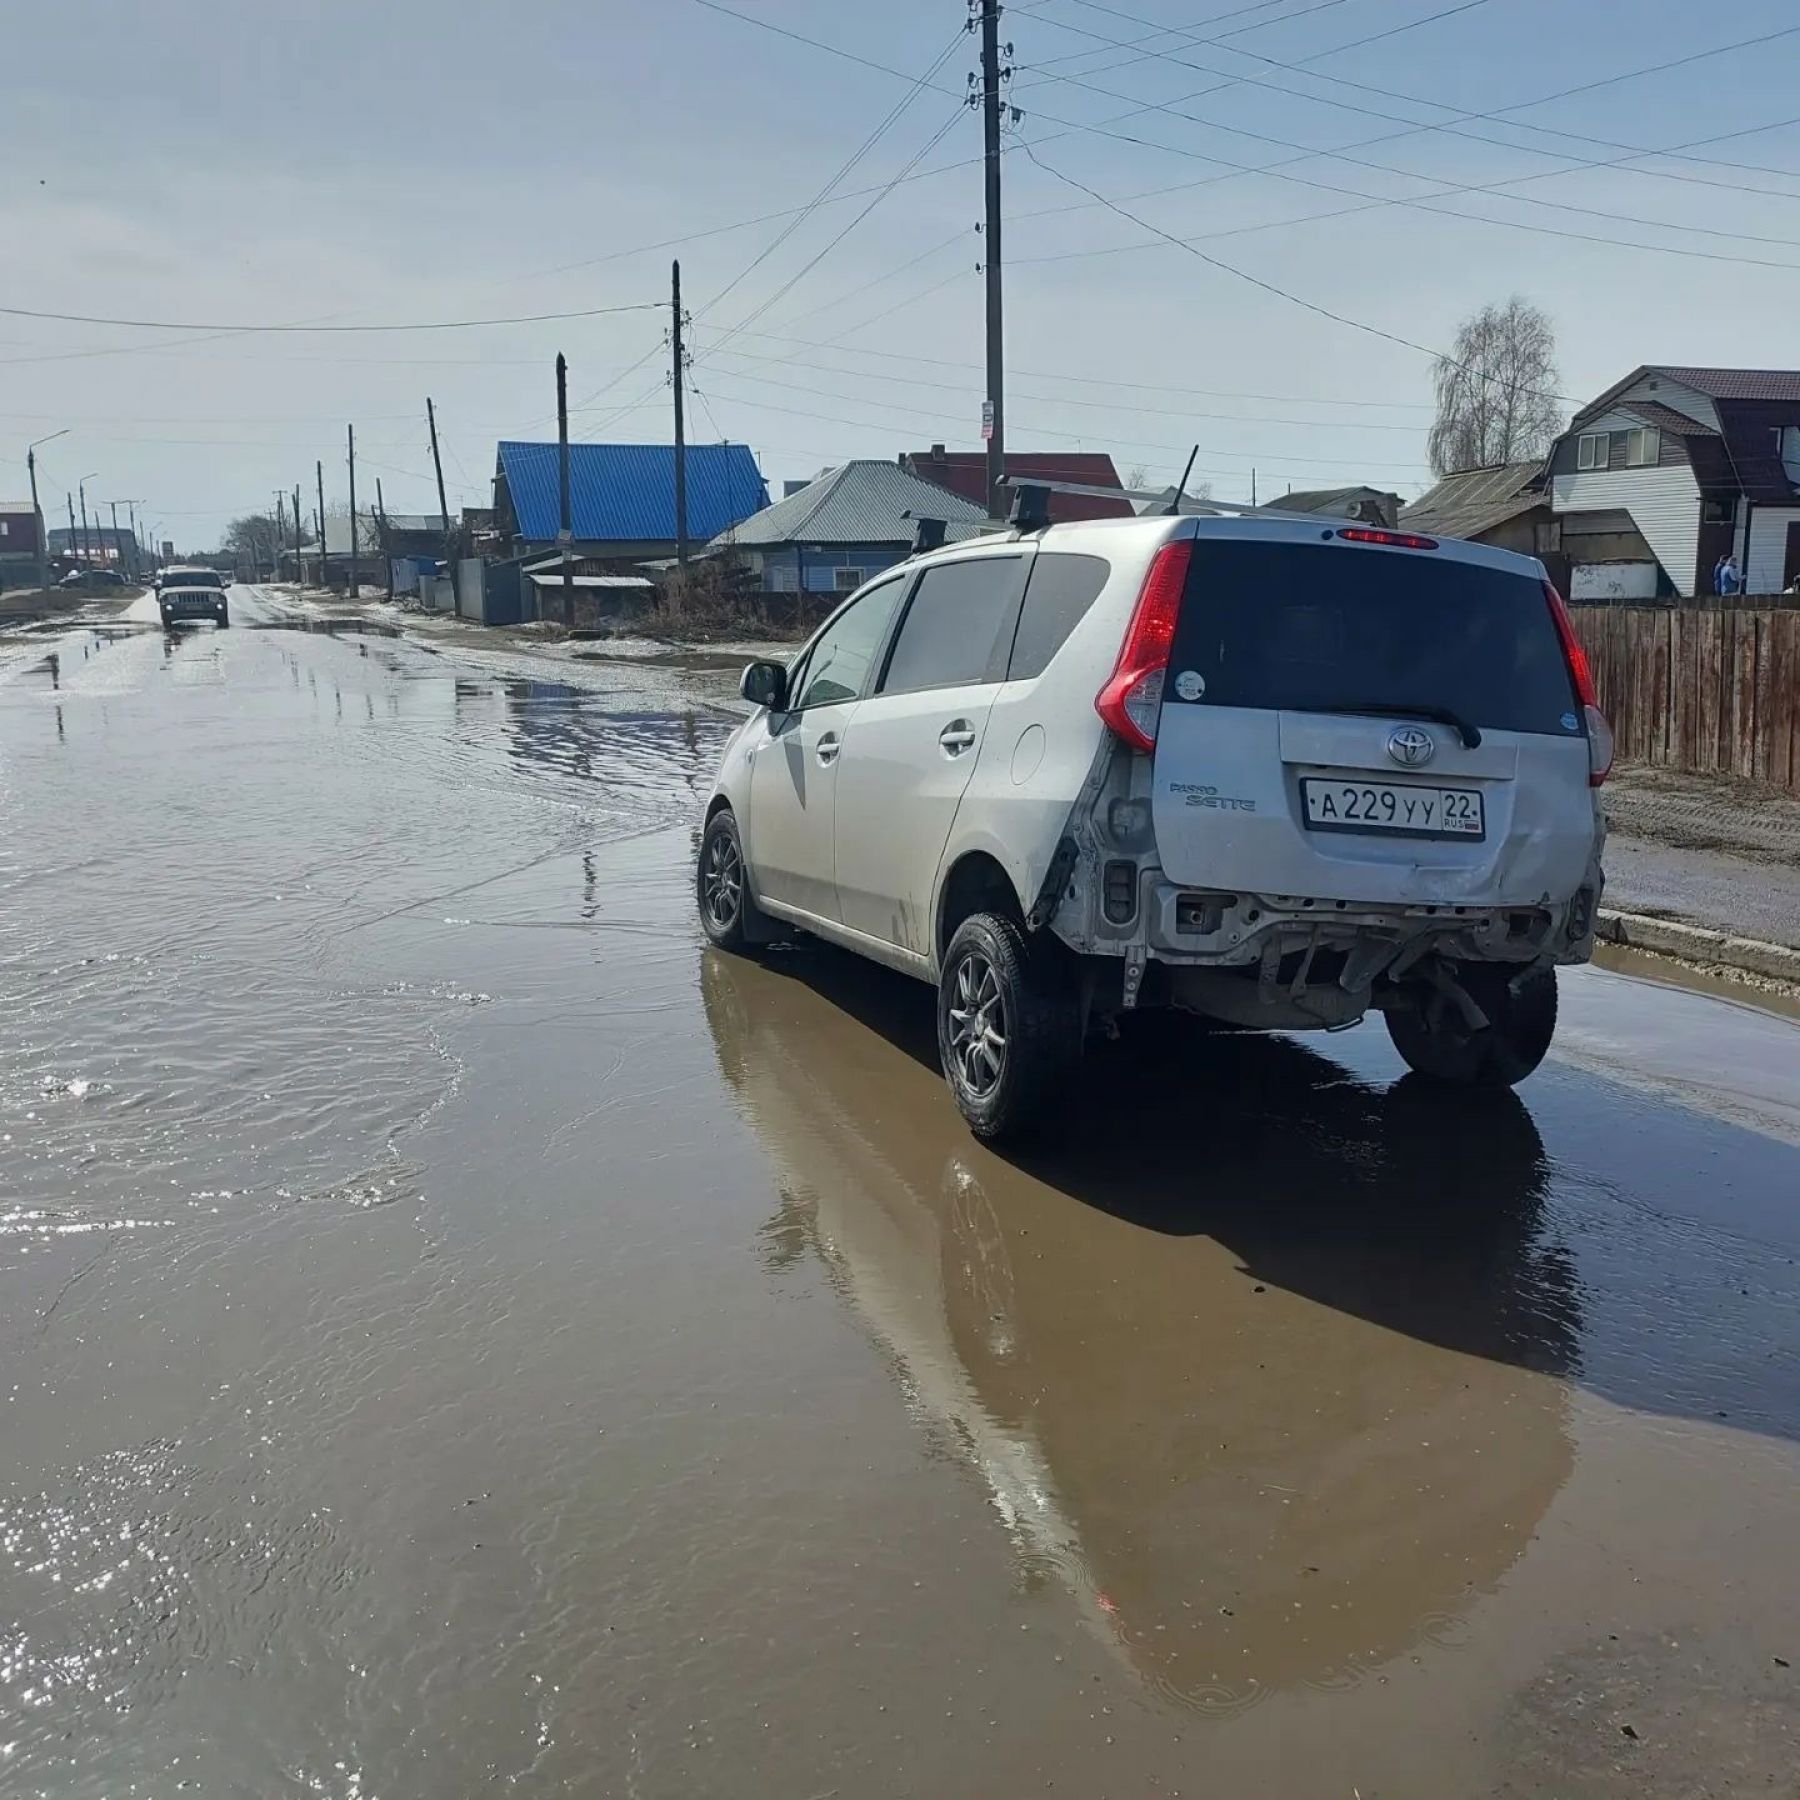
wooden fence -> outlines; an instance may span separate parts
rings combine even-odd
[[[1576,629],[1592,664],[1600,701],[1615,731],[1618,758],[1696,772],[1734,774],[1800,792],[1800,610],[1594,606],[1572,608]]]

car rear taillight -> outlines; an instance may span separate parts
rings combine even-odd
[[[1598,788],[1605,780],[1613,762],[1614,740],[1610,725],[1600,707],[1589,660],[1575,632],[1572,620],[1561,595],[1553,584],[1545,581],[1544,591],[1578,701],[1583,709],[1589,745],[1590,785]]]
[[[1133,748],[1147,753],[1154,750],[1165,675],[1189,568],[1192,539],[1182,539],[1163,545],[1153,560],[1128,625],[1114,672],[1094,700],[1097,712],[1108,728]]]

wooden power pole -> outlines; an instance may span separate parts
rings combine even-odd
[[[428,396],[427,406],[430,441],[440,508],[441,523],[444,539],[444,556],[447,572],[454,583],[456,575],[451,526],[448,511],[433,401]]]
[[[359,582],[356,507],[354,429],[351,424],[347,429],[350,528],[349,567],[347,597],[353,601],[358,597]]]
[[[328,586],[326,575],[326,555],[324,530],[325,508],[322,475],[322,459],[316,461],[317,506],[319,561],[319,585],[322,590]]]
[[[984,130],[985,202],[986,381],[988,398],[982,427],[986,443],[986,474],[990,517],[1005,518],[1009,510],[1005,488],[1003,354],[1001,135],[1001,71],[998,27],[1001,8],[999,0],[981,0],[981,96]]]
[[[677,563],[679,569],[685,571],[689,558],[687,501],[687,477],[684,408],[684,371],[683,326],[679,260],[672,262],[672,366],[674,453],[674,487]]]
[[[378,476],[377,481],[377,510],[378,524],[383,550],[383,557],[386,574],[386,594],[390,604],[395,598],[393,560],[391,548],[391,535],[389,529],[382,484]]]
[[[304,585],[302,540],[301,486],[296,482],[293,492],[293,512],[294,546],[296,563],[295,574],[295,583],[297,590]]]

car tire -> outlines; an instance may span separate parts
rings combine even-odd
[[[696,863],[696,899],[702,927],[709,941],[720,949],[746,954],[773,934],[750,892],[740,832],[734,813],[727,808],[715,813],[705,826]]]
[[[1434,993],[1418,1008],[1384,1014],[1393,1045],[1412,1070],[1434,1081],[1461,1086],[1510,1087],[1522,1081],[1539,1067],[1551,1044],[1557,1022],[1558,1000],[1555,968],[1546,966],[1515,976],[1508,966],[1488,964],[1462,967],[1457,978],[1490,1020],[1487,1027],[1472,1032],[1453,1003]]]
[[[938,999],[939,1057],[957,1107],[975,1136],[990,1143],[1030,1136],[1049,1115],[1080,1053],[1080,1017],[1075,995],[1064,970],[1053,961],[1050,946],[1028,940],[1018,922],[1002,913],[982,912],[967,918],[955,932],[943,960]]]

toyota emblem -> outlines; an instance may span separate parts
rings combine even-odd
[[[1435,741],[1429,732],[1416,724],[1396,728],[1387,739],[1388,753],[1395,762],[1408,767],[1419,766],[1429,761],[1435,752]]]

